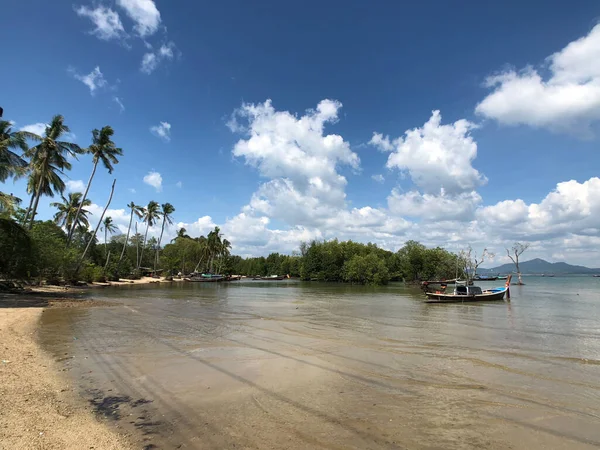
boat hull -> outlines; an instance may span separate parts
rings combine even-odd
[[[218,282],[225,281],[225,277],[190,277],[185,279],[186,281],[193,282]]]
[[[488,292],[483,292],[482,294],[470,295],[445,294],[441,293],[427,293],[426,303],[456,303],[471,302],[492,301],[503,300],[508,288],[500,289]]]

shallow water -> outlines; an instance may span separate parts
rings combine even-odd
[[[600,278],[527,278],[526,286],[511,286],[512,301],[471,304],[423,304],[421,292],[396,284],[384,287],[364,287],[319,283],[246,281],[218,284],[176,283],[169,285],[108,289],[92,293],[96,297],[123,302],[121,307],[47,310],[42,317],[41,341],[54,354],[98,412],[110,418],[150,448],[393,448],[453,449],[464,448],[598,448],[600,438]],[[480,282],[481,286],[494,286],[503,282]]]

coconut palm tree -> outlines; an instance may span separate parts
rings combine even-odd
[[[201,267],[201,265],[204,260],[205,259],[209,259],[209,252],[208,241],[206,237],[205,236],[201,236],[197,238],[194,239],[197,243],[199,248],[200,258],[193,272],[197,272]]]
[[[37,136],[31,133],[20,131],[13,132],[11,122],[0,120],[0,182],[3,182],[10,177],[16,177],[24,174],[28,163],[18,154],[11,150],[18,149],[25,153],[28,149],[27,142],[27,138],[35,139]]]
[[[207,245],[210,259],[209,268],[210,272],[212,273],[214,258],[218,255],[221,250],[222,244],[221,239],[220,228],[216,225],[214,230],[208,233],[207,240]]]
[[[111,138],[114,133],[113,129],[109,126],[105,126],[100,130],[94,129],[92,132],[92,143],[86,152],[93,156],[93,169],[84,193],[82,199],[86,199],[99,162],[101,162],[111,175],[113,168],[113,164],[118,164],[117,156],[122,156],[122,148],[117,148]],[[75,227],[74,225],[68,232],[68,243],[71,240]],[[76,214],[75,220],[80,213],[79,209]]]
[[[84,151],[76,144],[59,139],[71,130],[64,123],[64,117],[57,114],[46,128],[43,137],[31,134],[27,137],[40,141],[37,145],[28,149],[24,155],[30,159],[29,167],[30,171],[28,187],[32,195],[31,205],[25,216],[24,223],[30,218],[29,228],[33,225],[41,195],[53,196],[55,192],[64,193],[64,183],[60,176],[64,170],[71,170],[71,164],[67,161],[67,156],[76,157]]]
[[[119,258],[119,265],[123,258],[129,239],[130,232],[134,214],[135,214],[137,218],[141,218],[143,215],[144,208],[134,204],[136,203],[132,202],[127,206],[131,210],[129,223],[126,237],[121,254]]]
[[[4,216],[9,217],[13,216],[18,206],[21,202],[21,199],[10,194],[5,193],[0,191],[0,215]]]
[[[177,233],[176,237],[171,240],[171,243],[176,242],[181,239],[190,239],[190,236],[186,234],[187,232],[187,230],[186,229],[182,227],[177,232]]]
[[[231,244],[227,239],[223,239],[221,243],[220,255],[219,268],[218,272],[220,272],[222,268],[224,261],[225,258],[230,255]]]
[[[167,223],[170,225],[173,223],[171,214],[172,215],[175,210],[174,206],[169,203],[161,204],[161,210],[160,214],[163,218],[162,224],[161,231],[156,249],[154,269],[155,273],[156,272],[159,260],[159,255],[161,242],[165,227]]]
[[[160,217],[160,205],[154,201],[150,201],[144,211],[143,218],[142,216],[143,221],[146,225],[146,229],[143,243],[138,264],[138,271],[142,263],[144,250],[146,244],[148,232],[150,227],[154,225]]]
[[[73,193],[69,193],[68,198],[62,197],[63,202],[55,202],[51,203],[51,206],[57,208],[58,210],[54,217],[54,222],[58,225],[68,230],[72,227],[74,223],[76,228],[81,227],[88,228],[89,224],[88,217],[89,211],[83,208],[91,206],[91,200],[87,199],[82,202],[82,194],[78,192]],[[80,214],[75,222],[75,215],[79,209]]]
[[[114,233],[117,229],[117,228],[114,224],[112,217],[108,216],[104,219],[103,223],[103,227],[105,236],[105,250],[106,260],[105,267],[107,266],[109,258],[108,247],[107,249],[108,241],[108,236],[109,232],[110,234]]]

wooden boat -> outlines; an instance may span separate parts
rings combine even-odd
[[[223,281],[227,278],[226,277],[222,275],[210,274],[193,274],[189,277],[184,279],[187,281],[194,282],[218,282]]]
[[[225,280],[226,281],[237,281],[241,280],[242,277],[238,275],[239,276],[227,276]]]
[[[475,276],[474,280],[479,281],[495,281],[499,278],[498,277],[481,275],[482,276],[477,275],[479,276]]]
[[[498,275],[497,280],[507,280],[508,276],[499,276]]]
[[[263,277],[256,277],[252,279],[254,280],[273,281],[278,281],[288,278],[284,276],[272,275],[271,276]]]
[[[510,291],[509,289],[511,276],[508,276],[505,286],[491,289],[483,290],[478,286],[467,286],[466,283],[460,283],[456,285],[452,293],[447,293],[440,291],[426,293],[427,298],[424,302],[429,303],[456,303],[469,302],[488,301],[503,300],[506,294],[509,299],[510,297]]]

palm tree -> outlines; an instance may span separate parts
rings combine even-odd
[[[93,169],[84,193],[83,196],[84,201],[87,197],[98,163],[101,161],[110,174],[112,174],[113,168],[113,164],[118,164],[118,160],[116,156],[122,156],[122,149],[116,147],[114,143],[111,139],[114,133],[113,129],[109,126],[105,126],[100,130],[94,129],[92,132],[92,144],[87,150],[87,152],[93,155]],[[69,243],[76,226],[73,226],[68,232],[68,241]],[[80,213],[79,209],[76,214],[75,219]]]
[[[129,240],[129,236],[131,228],[133,218],[134,214],[140,219],[143,215],[144,208],[134,204],[136,203],[132,202],[127,206],[131,209],[130,218],[126,238],[124,242],[123,248],[119,260],[119,265],[122,260]]]
[[[190,236],[186,234],[187,230],[183,227],[178,230],[176,237],[171,240],[171,243],[178,241],[180,239],[190,239]]]
[[[204,259],[209,257],[209,252],[208,241],[206,237],[205,236],[201,236],[195,239],[195,240],[198,244],[200,256],[200,258],[193,272],[197,272],[201,267],[201,265]]]
[[[30,159],[30,177],[27,189],[32,193],[32,197],[29,208],[24,219],[24,223],[31,218],[30,229],[33,224],[41,195],[53,196],[55,192],[64,193],[64,183],[59,175],[65,170],[71,170],[71,164],[67,161],[66,156],[75,157],[83,152],[77,144],[59,140],[64,134],[70,132],[69,128],[65,125],[63,116],[57,114],[46,128],[43,138],[33,134],[29,134],[29,138],[40,141],[38,145],[27,150],[24,155]]]
[[[19,155],[10,149],[19,149],[25,153],[28,148],[26,138],[36,138],[35,134],[21,131],[13,132],[11,122],[0,120],[0,182],[5,182],[7,178],[23,175],[27,166],[27,162]]]
[[[108,216],[104,219],[103,224],[104,231],[105,237],[105,250],[106,260],[105,267],[107,266],[109,258],[109,255],[107,247],[108,243],[108,234],[111,233],[109,234],[115,233],[113,232],[117,230],[117,228],[114,224],[112,217]]]
[[[21,202],[21,199],[10,194],[6,194],[0,191],[0,215],[4,216],[9,217],[13,216],[18,206]]]
[[[159,257],[160,247],[166,223],[170,225],[173,223],[171,216],[175,210],[174,206],[169,203],[161,204],[161,209],[162,209],[160,213],[163,218],[161,231],[156,250],[154,269],[156,273],[158,263],[159,261]]]
[[[82,208],[91,206],[92,202],[88,199],[82,202],[82,194],[78,192],[73,193],[69,193],[68,198],[62,197],[63,203],[55,202],[51,203],[51,206],[57,208],[58,210],[54,217],[54,221],[56,224],[69,230],[74,224],[76,228],[81,227],[88,228],[89,224],[88,217],[89,211]],[[75,215],[79,209],[80,215],[75,222]]]
[[[221,250],[222,244],[221,239],[220,228],[216,226],[215,229],[208,234],[207,241],[208,250],[210,257],[209,271],[212,273],[214,259]]]
[[[143,243],[138,264],[138,271],[142,263],[144,250],[146,243],[147,239],[147,235],[150,227],[153,226],[160,217],[160,207],[158,203],[154,201],[150,201],[144,211],[143,217],[143,221],[146,225],[146,229]]]
[[[230,255],[231,244],[227,239],[223,239],[221,243],[220,255],[219,268],[218,272],[220,272],[225,258]]]

